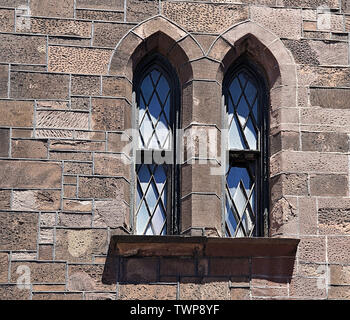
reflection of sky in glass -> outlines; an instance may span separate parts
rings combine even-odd
[[[170,140],[168,137],[170,133],[170,89],[169,84],[165,77],[158,70],[154,69],[146,75],[142,82],[140,87],[139,106],[139,126],[140,132],[139,145],[142,148],[157,149],[168,149],[170,146]]]
[[[245,72],[240,72],[232,81],[229,87],[229,92],[226,98],[227,103],[227,107],[229,130],[229,149],[245,149],[256,150],[258,146],[257,144],[258,130],[255,126],[259,126],[257,89]]]
[[[247,168],[241,167],[236,167],[232,166],[228,172],[226,178],[226,187],[228,193],[226,197],[226,206],[225,210],[226,216],[226,225],[229,230],[230,236],[234,235],[238,226],[238,221],[243,220],[235,236],[240,237],[244,236],[242,226],[248,235],[252,229],[254,223],[253,223],[251,215],[255,216],[255,192],[254,190],[249,201],[251,208],[246,204],[250,195],[253,182]],[[254,210],[249,215],[249,211]]]
[[[137,234],[156,235],[166,234],[166,212],[167,200],[166,196],[167,192],[167,177],[164,166],[160,165],[139,165],[137,169],[138,175],[138,182],[136,202],[137,213],[136,220],[136,230]]]

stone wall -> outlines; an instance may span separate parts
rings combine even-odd
[[[350,299],[349,174],[349,119],[350,74],[349,59],[350,6],[349,0],[265,0],[217,1],[75,0],[0,0],[0,295],[0,299],[74,299],[159,298],[147,285],[170,286],[165,298],[181,298],[174,287],[192,288],[181,283],[181,278],[152,281],[137,291],[133,285],[126,283],[119,293],[116,281],[102,281],[103,275],[109,267],[106,261],[112,235],[131,233],[132,222],[130,217],[132,174],[130,154],[124,152],[124,147],[128,142],[123,133],[132,126],[132,94],[133,72],[138,62],[150,51],[158,51],[167,57],[178,73],[182,91],[182,126],[191,134],[198,129],[221,128],[221,84],[225,72],[240,54],[247,52],[265,70],[271,95],[270,122],[271,211],[269,236],[273,238],[287,237],[301,239],[287,281],[280,282],[281,274],[271,267],[258,274],[258,284],[250,272],[244,274],[244,283],[236,286],[218,281],[206,287],[204,278],[203,290],[220,299],[218,291],[228,293],[222,298],[267,299],[275,298],[306,299]],[[220,183],[215,176],[207,177],[208,167],[195,164],[182,167],[182,219],[181,232],[194,236],[222,236]],[[197,262],[190,262],[189,267],[194,272],[187,274],[199,278]],[[254,259],[251,255],[243,259],[250,265]],[[24,287],[29,273],[30,279],[29,287]]]

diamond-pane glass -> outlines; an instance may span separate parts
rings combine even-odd
[[[166,234],[166,226],[167,220],[166,216],[167,200],[167,189],[168,185],[167,180],[167,165],[152,165],[142,164],[137,166],[137,192],[136,215],[136,233],[140,235],[162,235]]]
[[[170,115],[170,108],[171,92],[169,84],[164,75],[158,70],[154,68],[154,69],[147,73],[143,79],[141,84],[138,102],[139,106],[138,122],[139,130],[139,147],[143,149],[168,149],[171,147],[170,143],[171,139],[168,139],[169,134],[171,134]]]
[[[253,235],[255,230],[256,218],[255,196],[256,191],[255,182],[255,174],[253,165],[248,165],[245,167],[239,167],[231,166],[227,172],[226,176],[225,205],[226,235],[229,237],[249,237]]]
[[[227,103],[228,123],[229,135],[228,140],[230,149],[247,150],[258,150],[258,137],[260,122],[258,115],[258,90],[245,71],[242,71],[236,74],[229,87],[226,99]]]

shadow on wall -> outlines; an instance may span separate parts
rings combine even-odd
[[[300,240],[294,239],[260,238],[239,238],[235,239],[221,238],[167,236],[163,237],[127,236],[113,236],[111,241],[102,279],[103,284],[117,284],[117,299],[124,299],[248,299],[252,296],[277,296],[281,297],[288,296],[288,284],[291,280],[294,270],[296,249]]]

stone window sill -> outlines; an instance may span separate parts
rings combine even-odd
[[[168,257],[185,256],[227,257],[294,257],[300,240],[292,238],[225,238],[203,237],[169,236],[147,236],[125,235],[116,235],[111,237],[110,249],[110,253],[125,257],[151,257],[170,256]]]

